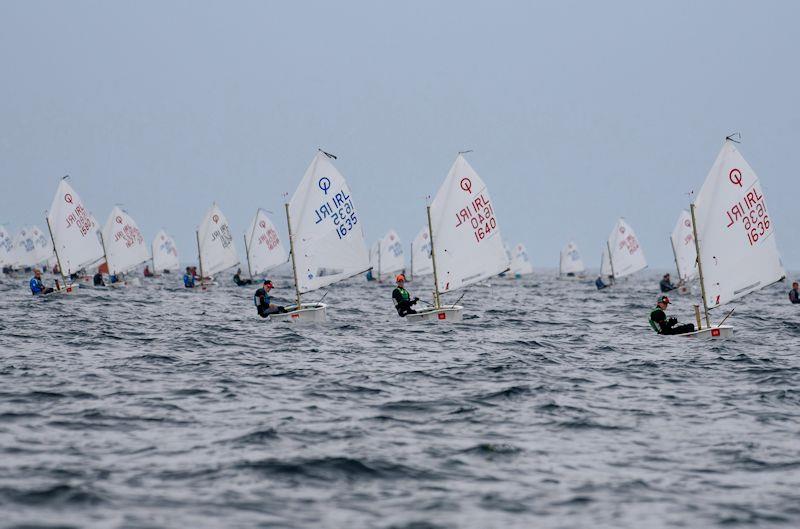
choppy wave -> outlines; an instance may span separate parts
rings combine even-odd
[[[159,282],[123,292],[87,291],[74,298],[46,301],[30,299],[23,279],[2,279],[0,300],[0,525],[8,527],[361,527],[391,528],[800,526],[800,313],[786,302],[786,284],[777,284],[740,302],[732,319],[737,335],[731,342],[698,342],[655,336],[646,324],[659,274],[650,272],[598,293],[591,284],[557,281],[545,273],[523,280],[497,279],[469,290],[463,300],[469,317],[457,325],[408,325],[392,313],[390,287],[355,280],[329,288],[330,323],[306,328],[272,324],[255,317],[249,290],[226,286],[202,295]],[[695,297],[675,296],[672,313],[692,322]],[[288,278],[276,278],[278,297],[292,298]],[[429,297],[430,282],[410,283],[412,293]]]

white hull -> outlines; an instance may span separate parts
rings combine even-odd
[[[70,295],[78,293],[78,286],[73,284],[64,286],[59,289],[47,294],[39,294],[43,298],[49,298],[60,297],[64,295]]]
[[[302,304],[301,308],[298,310],[296,305],[293,305],[285,307],[288,312],[284,313],[273,314],[269,316],[270,321],[297,323],[322,323],[327,321],[326,309],[326,305],[322,303],[311,303],[307,304]]]
[[[697,331],[683,334],[677,336],[683,336],[691,338],[710,339],[727,339],[733,337],[733,326],[727,325],[723,325],[719,326],[714,326]]]
[[[410,323],[425,321],[458,322],[462,322],[463,306],[455,305],[443,305],[437,309],[432,307],[418,311],[416,314],[409,314],[404,317]]]
[[[570,275],[564,274],[557,276],[558,281],[559,280],[578,281],[583,281],[587,279],[587,277],[585,274],[581,273],[582,274]]]

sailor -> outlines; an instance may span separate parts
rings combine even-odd
[[[598,276],[595,282],[595,284],[598,290],[604,289],[605,288],[609,286],[603,282],[602,278],[602,274]]]
[[[671,283],[670,274],[668,273],[663,276],[663,277],[659,284],[661,292],[664,293],[671,291],[677,288],[674,284]]]
[[[93,285],[96,286],[106,286],[103,277],[102,273],[98,271],[93,277]]]
[[[236,273],[233,277],[233,279],[236,285],[239,286],[251,285],[253,280],[249,279],[242,279],[241,276],[242,271],[240,267]]]
[[[152,277],[154,276],[153,272],[150,271],[149,266],[150,265],[146,265],[143,272],[144,277]]]
[[[651,326],[658,334],[669,335],[674,335],[694,332],[695,328],[693,324],[678,324],[677,319],[673,317],[667,318],[665,311],[670,302],[667,296],[661,295],[657,301],[657,307],[651,311],[649,322]]]
[[[192,267],[186,266],[186,272],[183,277],[183,280],[185,288],[195,288],[195,276]]]
[[[278,306],[271,303],[271,298],[269,294],[273,287],[271,280],[266,279],[263,284],[263,286],[256,291],[254,295],[254,303],[260,317],[265,318],[271,314],[284,313],[288,311],[282,306]]]
[[[411,299],[409,292],[404,288],[405,278],[403,274],[396,275],[396,282],[397,286],[392,293],[392,297],[399,316],[404,317],[408,314],[415,314],[418,312],[410,308],[419,301],[418,297]]]
[[[792,290],[789,291],[789,298],[792,304],[796,304],[800,303],[800,286],[797,281],[792,283]]]
[[[116,274],[112,274],[108,276],[111,284],[117,283],[119,282],[119,278]]]
[[[34,269],[34,277],[30,281],[30,287],[33,295],[44,294],[48,294],[54,291],[50,287],[45,288],[41,280],[41,271],[38,269]]]

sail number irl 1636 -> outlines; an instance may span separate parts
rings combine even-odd
[[[768,234],[771,227],[771,222],[768,216],[763,196],[755,186],[740,200],[726,211],[728,221],[727,228],[731,228],[735,223],[741,223],[746,233],[748,241],[751,246],[755,245],[759,240]]]
[[[456,227],[465,226],[469,226],[472,228],[474,237],[478,243],[486,238],[493,230],[497,228],[497,224],[490,201],[481,193],[479,196],[472,200],[470,204],[456,213],[457,220]]]

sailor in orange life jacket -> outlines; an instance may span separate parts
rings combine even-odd
[[[403,274],[398,274],[396,278],[397,287],[393,290],[392,297],[394,301],[397,312],[400,317],[404,317],[408,314],[416,314],[417,312],[411,308],[415,304],[419,301],[418,297],[411,299],[409,292],[404,287],[405,278]]]

